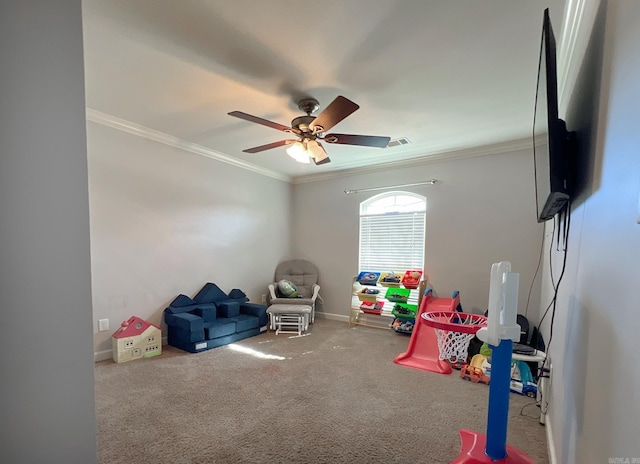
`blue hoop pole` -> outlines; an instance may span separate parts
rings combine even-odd
[[[492,349],[491,362],[491,374],[488,409],[486,453],[492,460],[497,461],[507,458],[506,447],[508,414],[509,408],[509,404],[511,368],[511,362],[513,343],[511,339],[501,339],[498,347],[490,345]]]

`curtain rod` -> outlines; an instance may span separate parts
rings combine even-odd
[[[359,189],[349,189],[343,191],[346,195],[363,192],[380,190],[396,188],[416,186],[425,185],[434,185],[440,182],[436,179],[431,179],[429,180],[420,182],[404,184],[395,185],[383,187],[375,187]]]

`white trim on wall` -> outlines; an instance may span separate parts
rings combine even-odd
[[[171,147],[180,149],[209,158],[279,180],[287,182],[292,181],[289,176],[222,154],[203,146],[179,138],[162,132],[151,129],[146,127],[88,107],[86,109],[86,116],[87,120],[109,127],[161,143]]]
[[[323,312],[317,312],[316,315],[317,318],[343,322],[346,324],[350,323],[349,322],[349,316]]]
[[[101,125],[142,137],[196,154],[210,158],[275,179],[295,184],[320,181],[365,173],[370,173],[405,167],[409,167],[442,161],[469,158],[517,151],[532,148],[532,142],[529,137],[521,139],[465,149],[427,155],[406,160],[365,167],[351,168],[320,174],[315,174],[300,176],[294,178],[217,152],[205,147],[109,114],[87,107],[86,112],[86,119]]]
[[[557,464],[557,456],[556,454],[552,428],[551,423],[548,419],[545,423],[546,434],[547,438],[547,442],[549,461],[550,464]]]
[[[385,172],[391,169],[395,169],[407,167],[422,166],[426,164],[491,155],[514,152],[526,149],[531,149],[533,146],[532,138],[528,137],[527,138],[504,142],[488,145],[453,151],[438,153],[408,160],[393,162],[358,168],[354,168],[322,174],[315,174],[304,176],[299,176],[292,179],[292,184],[301,184],[362,174],[378,172]]]

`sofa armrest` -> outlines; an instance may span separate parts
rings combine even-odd
[[[267,308],[265,305],[254,303],[245,303],[240,305],[240,312],[243,314],[252,315],[258,317],[260,326],[266,326],[268,323]]]
[[[266,314],[266,306],[261,304],[253,303],[243,303],[240,307],[241,313],[250,315],[259,316],[262,314]]]
[[[168,327],[175,327],[191,332],[198,330],[203,329],[204,322],[202,318],[196,315],[189,313],[181,313],[175,314],[165,313],[165,321]]]

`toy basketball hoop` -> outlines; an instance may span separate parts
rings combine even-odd
[[[436,312],[428,312],[421,315],[424,323],[434,328],[437,339],[439,351],[439,359],[448,361],[454,364],[461,362],[466,362],[469,343],[479,329],[487,326],[487,318],[481,315],[457,312],[450,312],[438,311]]]

